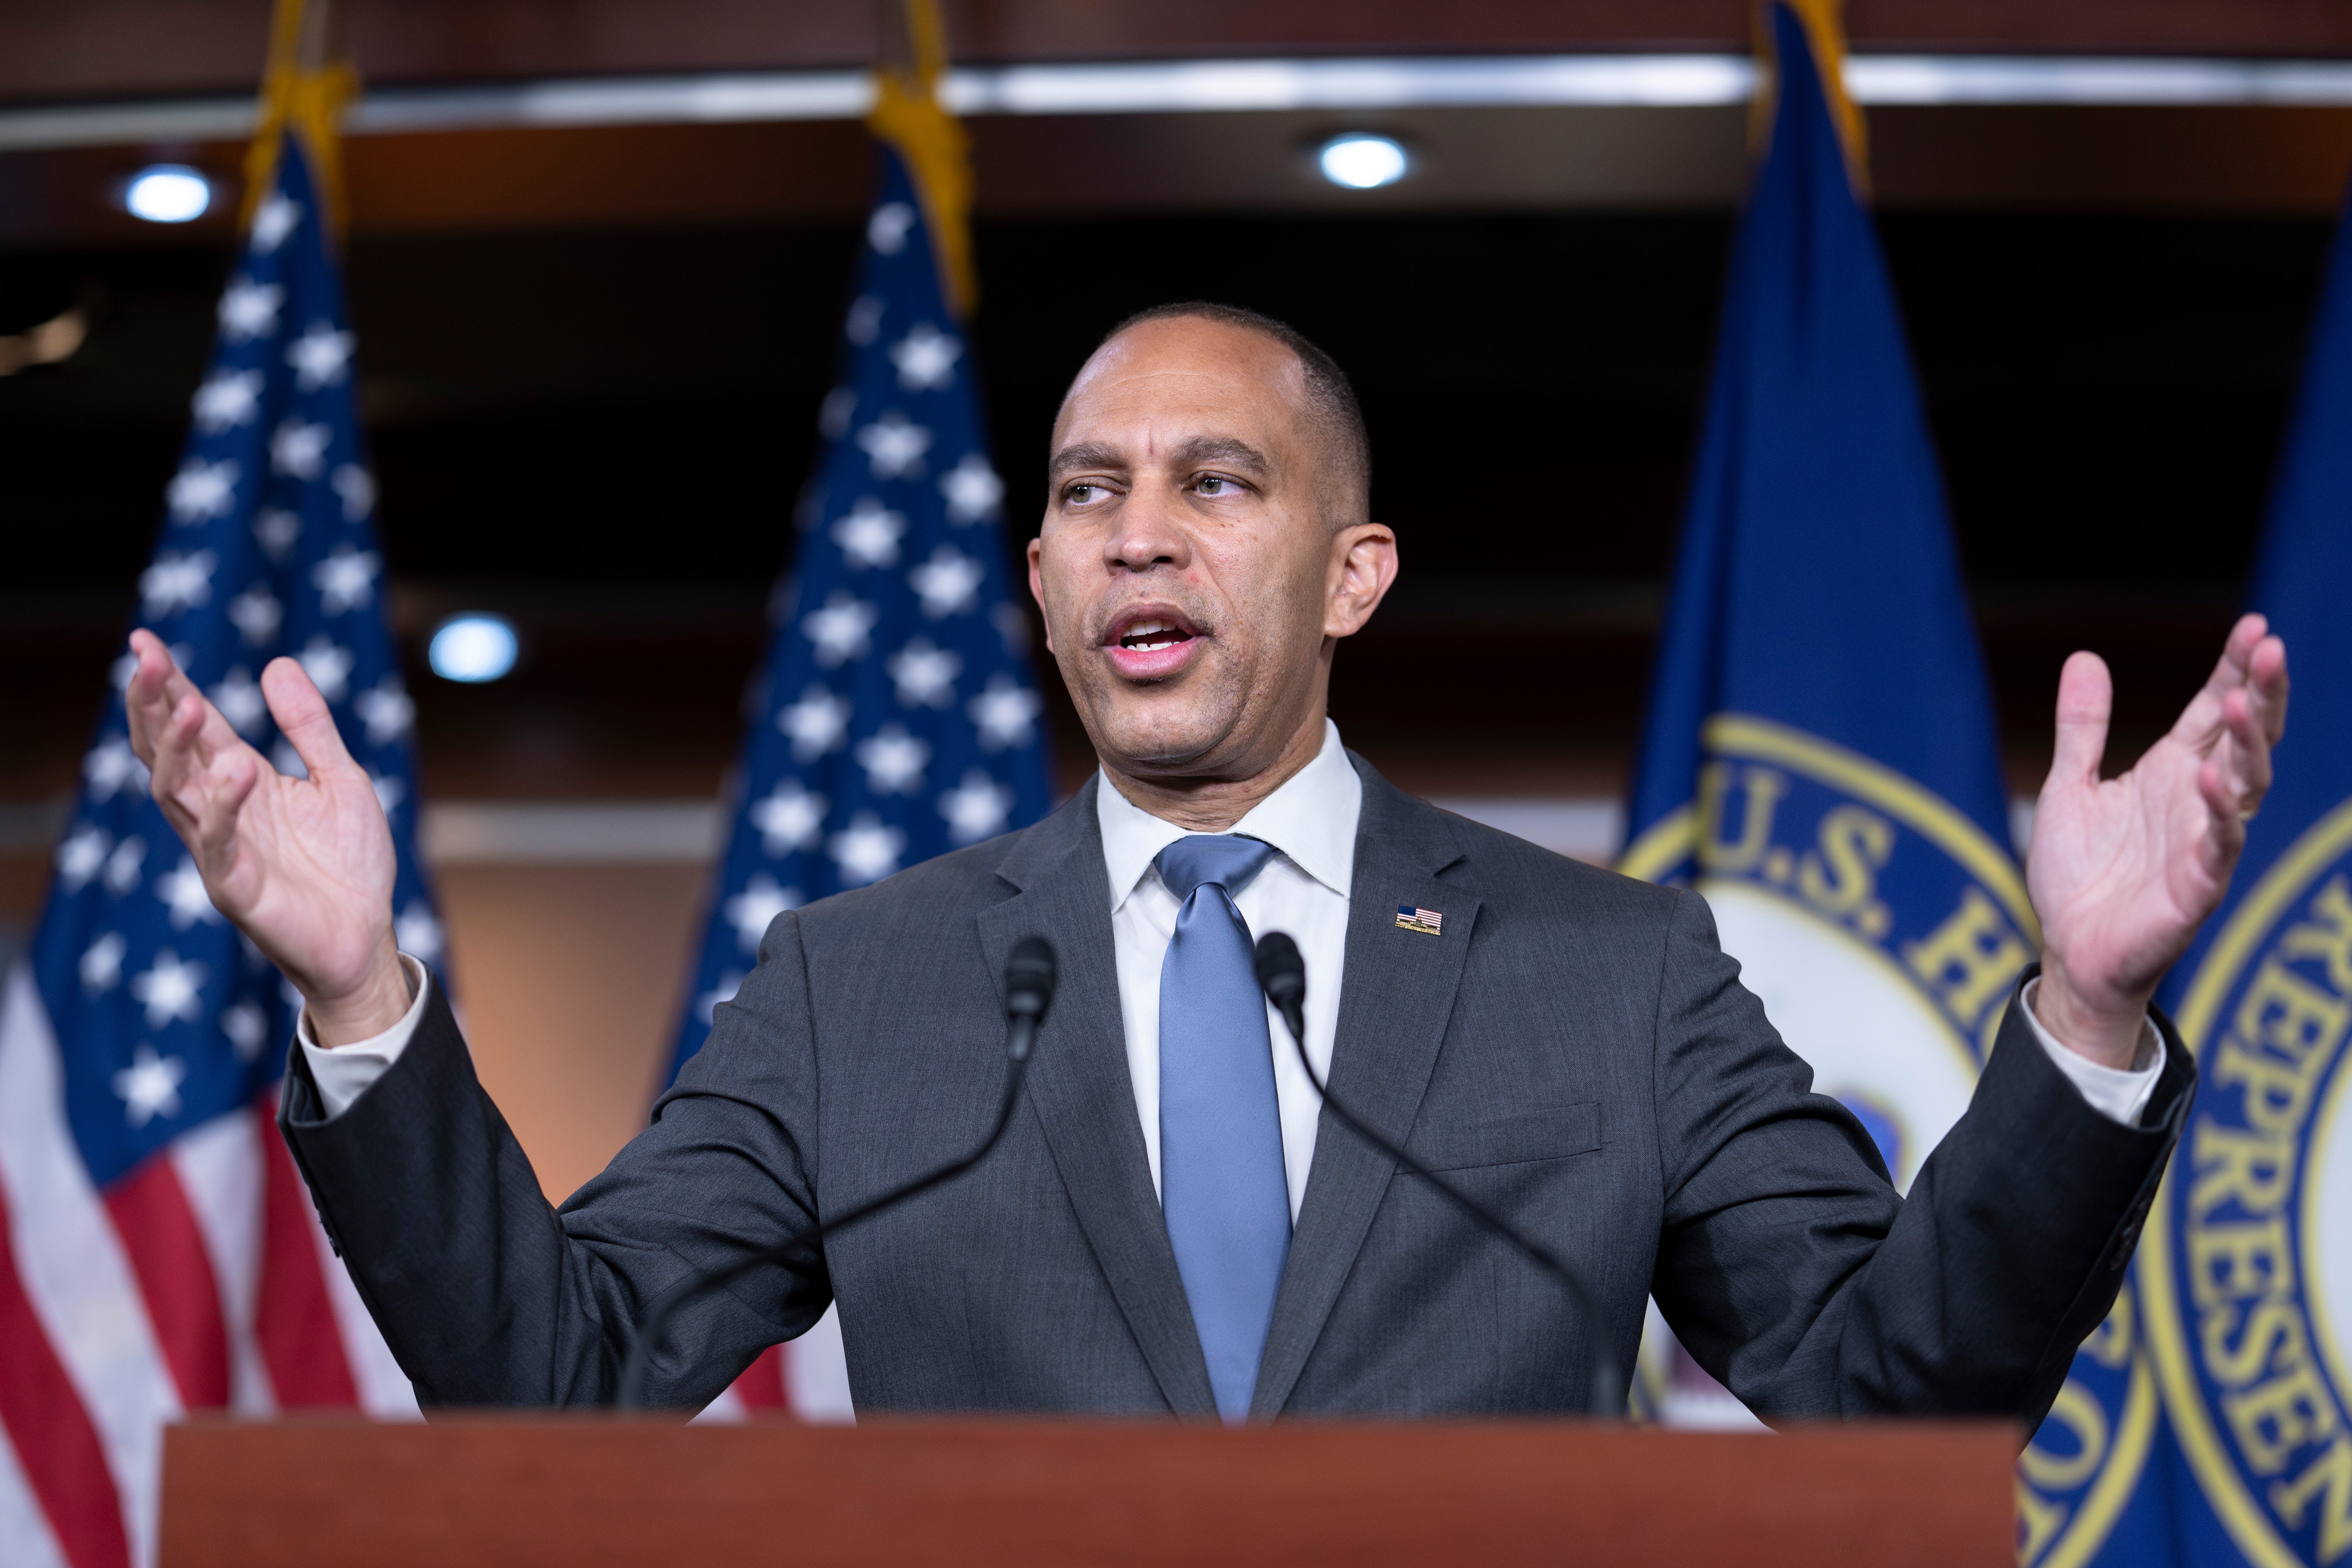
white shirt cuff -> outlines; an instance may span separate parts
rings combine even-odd
[[[430,972],[421,961],[403,952],[400,956],[415,993],[406,1014],[390,1029],[375,1036],[346,1045],[327,1048],[317,1044],[306,1007],[298,1019],[297,1036],[328,1119],[341,1113],[388,1071],[406,1047],[420,1020],[429,996]]]
[[[2042,978],[2038,976],[2024,985],[2021,996],[2027,1021],[2039,1043],[2091,1107],[2112,1121],[2128,1126],[2137,1126],[2163,1071],[2167,1058],[2163,1040],[2152,1019],[2145,1019],[2132,1070],[2105,1067],[2063,1044],[2051,1034],[2034,1011],[2033,1000]]]

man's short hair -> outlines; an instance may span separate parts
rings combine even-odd
[[[1286,322],[1246,308],[1195,299],[1160,305],[1129,315],[1103,336],[1103,344],[1134,327],[1163,319],[1196,318],[1261,334],[1280,343],[1298,360],[1307,392],[1310,416],[1338,465],[1347,496],[1344,505],[1325,508],[1336,528],[1369,520],[1370,443],[1358,399],[1345,372],[1328,353]]]

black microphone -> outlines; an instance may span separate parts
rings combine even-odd
[[[1584,1332],[1590,1415],[1597,1418],[1623,1419],[1626,1414],[1624,1385],[1605,1341],[1605,1328],[1593,1297],[1575,1272],[1557,1255],[1464,1191],[1429,1169],[1366,1123],[1332,1094],[1309,1061],[1304,1039],[1305,965],[1295,941],[1286,933],[1271,932],[1258,941],[1255,951],[1255,972],[1265,994],[1282,1017],[1294,1041],[1300,1066],[1326,1105],[1345,1126],[1409,1173],[1423,1178],[1472,1219],[1538,1265],[1562,1287]]]
[[[614,1405],[625,1412],[642,1409],[650,1358],[676,1312],[689,1301],[759,1267],[784,1264],[846,1228],[950,1180],[977,1166],[1001,1142],[1016,1109],[1026,1068],[1056,984],[1056,960],[1053,947],[1044,937],[1032,936],[1014,944],[1004,974],[1007,1071],[1003,1097],[994,1123],[984,1139],[969,1153],[827,1220],[814,1222],[780,1245],[686,1278],[656,1297],[641,1318],[622,1371]]]

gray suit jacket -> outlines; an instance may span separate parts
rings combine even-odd
[[[328,1120],[296,1051],[281,1124],[362,1295],[427,1404],[557,1406],[608,1399],[644,1305],[683,1277],[765,1248],[970,1147],[990,1124],[1003,1080],[1001,972],[1013,942],[1038,932],[1059,950],[1061,983],[1005,1142],[979,1170],[829,1240],[815,1263],[755,1270],[682,1311],[655,1364],[654,1401],[689,1407],[715,1396],[764,1346],[804,1331],[838,1298],[854,1396],[860,1409],[1214,1414],[1209,1380],[1150,1177],[1127,1071],[1104,862],[1090,785],[1045,822],[776,918],[754,970],[642,1134],[557,1210],[478,1080],[440,990],[399,1061],[346,1113]],[[2189,1055],[2168,1033],[2171,1066],[2141,1129],[2116,1125],[2086,1106],[2011,1013],[1969,1110],[1899,1199],[1869,1138],[1783,1044],[1719,947],[1703,900],[1576,863],[1408,798],[1356,758],[1365,782],[1332,1084],[1364,1116],[1571,1260],[1599,1296],[1612,1353],[1629,1361],[1650,1292],[1699,1362],[1768,1416],[1977,1412],[2039,1419],[2082,1339],[2105,1314],[2189,1098]],[[1580,1333],[1557,1286],[1325,1114],[1253,1405],[1255,1414],[1492,1415],[1578,1410]],[[1398,930],[1398,904],[1442,910],[1442,937]]]

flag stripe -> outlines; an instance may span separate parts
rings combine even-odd
[[[228,1403],[229,1361],[227,1336],[219,1286],[194,1213],[169,1157],[148,1160],[106,1191],[103,1199],[136,1278],[166,1364],[184,1406],[191,1410],[225,1408]]]
[[[37,988],[26,967],[18,966],[0,1003],[0,1201],[6,1201],[16,1242],[13,1265],[41,1330],[77,1395],[79,1408],[97,1431],[117,1493],[122,1499],[134,1561],[153,1559],[153,1499],[160,1469],[163,1427],[183,1412],[162,1361],[127,1260],[66,1123],[58,1044]]]
[[[228,1408],[242,1415],[273,1414],[277,1406],[255,1337],[256,1296],[259,1281],[263,1169],[256,1119],[250,1111],[242,1110],[215,1118],[173,1143],[168,1155],[194,1219],[218,1288],[229,1355]]]
[[[360,1400],[313,1237],[317,1223],[310,1201],[270,1112],[275,1092],[265,1097],[256,1125],[266,1170],[261,1275],[256,1329],[278,1405],[283,1408],[355,1407]]]
[[[16,1269],[7,1191],[0,1188],[0,1421],[30,1487],[73,1568],[126,1568],[131,1559],[121,1503],[99,1435],[42,1328]]]
[[[770,1414],[789,1409],[790,1404],[783,1345],[770,1345],[735,1381],[732,1388],[750,1414]]]
[[[20,1463],[5,1424],[0,1424],[0,1561],[15,1568],[72,1568],[56,1532],[48,1522],[44,1509]]]

